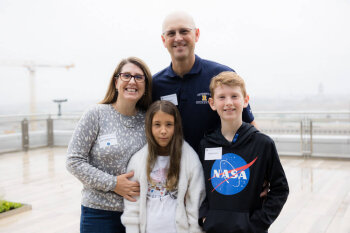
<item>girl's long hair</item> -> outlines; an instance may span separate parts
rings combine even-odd
[[[179,178],[180,170],[180,164],[182,151],[183,137],[181,118],[180,114],[176,106],[170,102],[162,100],[158,100],[151,105],[146,113],[145,124],[146,135],[148,144],[147,172],[147,177],[149,182],[152,183],[150,175],[157,159],[158,151],[159,146],[154,137],[152,133],[152,123],[154,115],[159,111],[172,115],[174,118],[174,134],[170,142],[169,148],[170,162],[167,177],[166,187],[169,191],[177,188]]]

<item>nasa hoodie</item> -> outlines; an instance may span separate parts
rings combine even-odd
[[[236,133],[232,142],[229,142],[222,134],[220,128],[208,133],[200,142],[199,155],[203,166],[205,179],[206,193],[206,198],[200,208],[199,218],[199,222],[207,233],[232,233],[236,232],[243,233],[267,232],[268,228],[278,216],[287,199],[289,193],[289,189],[287,180],[273,141],[270,137],[260,132],[250,124],[244,122]],[[263,186],[264,180],[268,181],[271,186],[266,198],[260,198],[260,194],[263,190]],[[205,217],[204,224],[201,220]]]

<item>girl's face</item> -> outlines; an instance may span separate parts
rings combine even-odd
[[[171,115],[161,111],[157,111],[153,117],[152,122],[152,134],[154,138],[160,147],[158,153],[161,155],[168,155],[169,151],[168,146],[174,134],[174,127],[175,129],[174,120],[174,116]]]

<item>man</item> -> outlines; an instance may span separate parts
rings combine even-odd
[[[198,152],[199,147],[199,143],[204,134],[207,130],[217,128],[220,123],[220,120],[217,114],[211,110],[208,104],[208,99],[210,96],[209,85],[212,78],[223,71],[233,71],[231,68],[214,62],[202,59],[194,53],[195,44],[198,40],[200,35],[199,29],[195,27],[194,19],[186,13],[182,12],[174,12],[166,17],[163,24],[161,37],[165,48],[167,48],[172,60],[170,66],[164,69],[153,76],[153,101],[160,99],[172,101],[177,106],[180,112],[182,119],[185,140]],[[249,106],[243,110],[243,121],[256,125]]]

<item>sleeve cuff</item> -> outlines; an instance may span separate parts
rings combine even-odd
[[[115,187],[116,189],[117,181],[117,176],[113,176],[113,179],[112,177],[107,188],[109,192],[110,191],[114,191]]]

